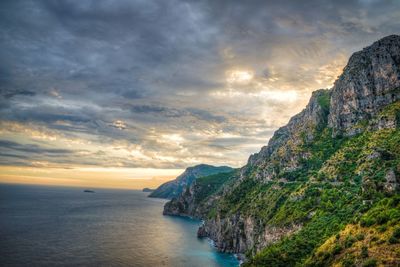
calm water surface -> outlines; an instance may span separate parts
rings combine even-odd
[[[199,222],[193,220],[162,215],[162,208],[166,200],[147,198],[147,194],[139,191],[123,190],[95,189],[96,193],[84,193],[83,189],[73,188],[8,185],[0,185],[0,266],[191,266],[237,266],[238,262],[230,255],[219,253],[212,247],[206,239],[197,239],[196,233]]]

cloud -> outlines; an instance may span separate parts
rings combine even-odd
[[[23,96],[34,96],[35,94],[35,92],[27,90],[15,91],[11,91],[7,92],[7,90],[1,92],[3,97],[7,99],[20,95]]]
[[[37,144],[23,144],[7,140],[0,140],[0,149],[2,152],[0,153],[1,165],[29,166],[34,166],[39,164],[48,166],[52,163],[51,165],[58,164],[73,163],[74,161],[67,160],[72,156],[77,155],[80,151],[68,149],[60,148],[50,148],[41,146]]]
[[[0,135],[2,142],[2,163],[11,165],[60,166],[65,167],[78,165],[128,167],[181,168],[198,163],[227,164],[238,167],[245,163],[249,154],[256,152],[265,144],[275,130],[303,108],[313,90],[329,87],[340,73],[350,55],[380,38],[400,31],[400,1],[322,1],[317,0],[299,1],[282,0],[278,1],[157,1],[99,0],[75,1],[63,0],[19,1],[3,0],[0,4]]]
[[[0,146],[2,149],[21,152],[39,154],[46,154],[54,156],[61,154],[69,154],[74,152],[72,150],[62,149],[58,149],[42,148],[37,145],[33,144],[21,144],[14,142],[6,140],[0,140]]]

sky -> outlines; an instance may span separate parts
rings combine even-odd
[[[312,91],[330,87],[341,72],[351,54],[387,35],[400,33],[400,1],[359,0],[261,1],[100,0],[61,1],[41,0],[34,1],[2,0],[0,4],[0,182],[102,187],[135,188],[154,187],[175,177],[187,167],[202,163],[240,167],[245,165],[250,154],[260,151],[277,128],[286,124],[290,117],[301,111],[307,103]]]

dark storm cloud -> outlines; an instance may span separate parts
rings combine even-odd
[[[206,110],[194,108],[179,109],[155,105],[133,105],[130,109],[133,113],[146,114],[154,114],[159,115],[163,117],[167,117],[177,118],[187,116],[191,116],[201,120],[213,122],[222,122],[226,120],[226,117],[216,115]]]
[[[256,152],[261,139],[267,140],[275,129],[301,109],[312,90],[330,85],[351,53],[386,35],[400,33],[400,1],[359,0],[255,1],[163,1],[93,0],[27,1],[2,0],[0,6],[0,120],[8,123],[38,127],[43,131],[56,131],[59,136],[78,139],[99,145],[120,143],[139,146],[142,159],[135,158],[135,164],[109,154],[110,162],[131,166],[184,166],[187,158],[209,162],[239,164],[245,162],[249,152]],[[91,153],[84,162],[106,164],[105,159]],[[225,151],[227,147],[236,149],[237,153],[215,156],[217,152]],[[156,160],[160,156],[166,156],[168,160]]]
[[[36,93],[32,91],[25,90],[17,91],[11,91],[7,92],[7,90],[5,90],[1,92],[2,96],[7,99],[12,97],[20,95],[25,96],[34,96]]]
[[[49,154],[53,156],[60,155],[69,154],[74,153],[74,151],[65,149],[55,149],[43,148],[35,144],[21,144],[14,142],[6,140],[0,140],[0,147],[3,151],[8,150],[22,152],[26,153],[43,154]]]
[[[135,113],[151,113],[162,114],[163,116],[170,117],[179,117],[184,116],[184,112],[174,108],[169,108],[161,106],[151,105],[136,105],[131,107],[131,111]]]
[[[37,144],[22,144],[15,142],[7,140],[0,140],[0,159],[1,165],[31,166],[32,162],[43,161],[50,161],[59,163],[64,162],[70,157],[76,155],[77,151],[68,149],[50,148],[43,147]]]

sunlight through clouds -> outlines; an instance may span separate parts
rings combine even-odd
[[[229,84],[242,83],[247,83],[251,81],[254,77],[254,73],[252,71],[240,70],[231,70],[226,72],[227,79],[227,83]]]

